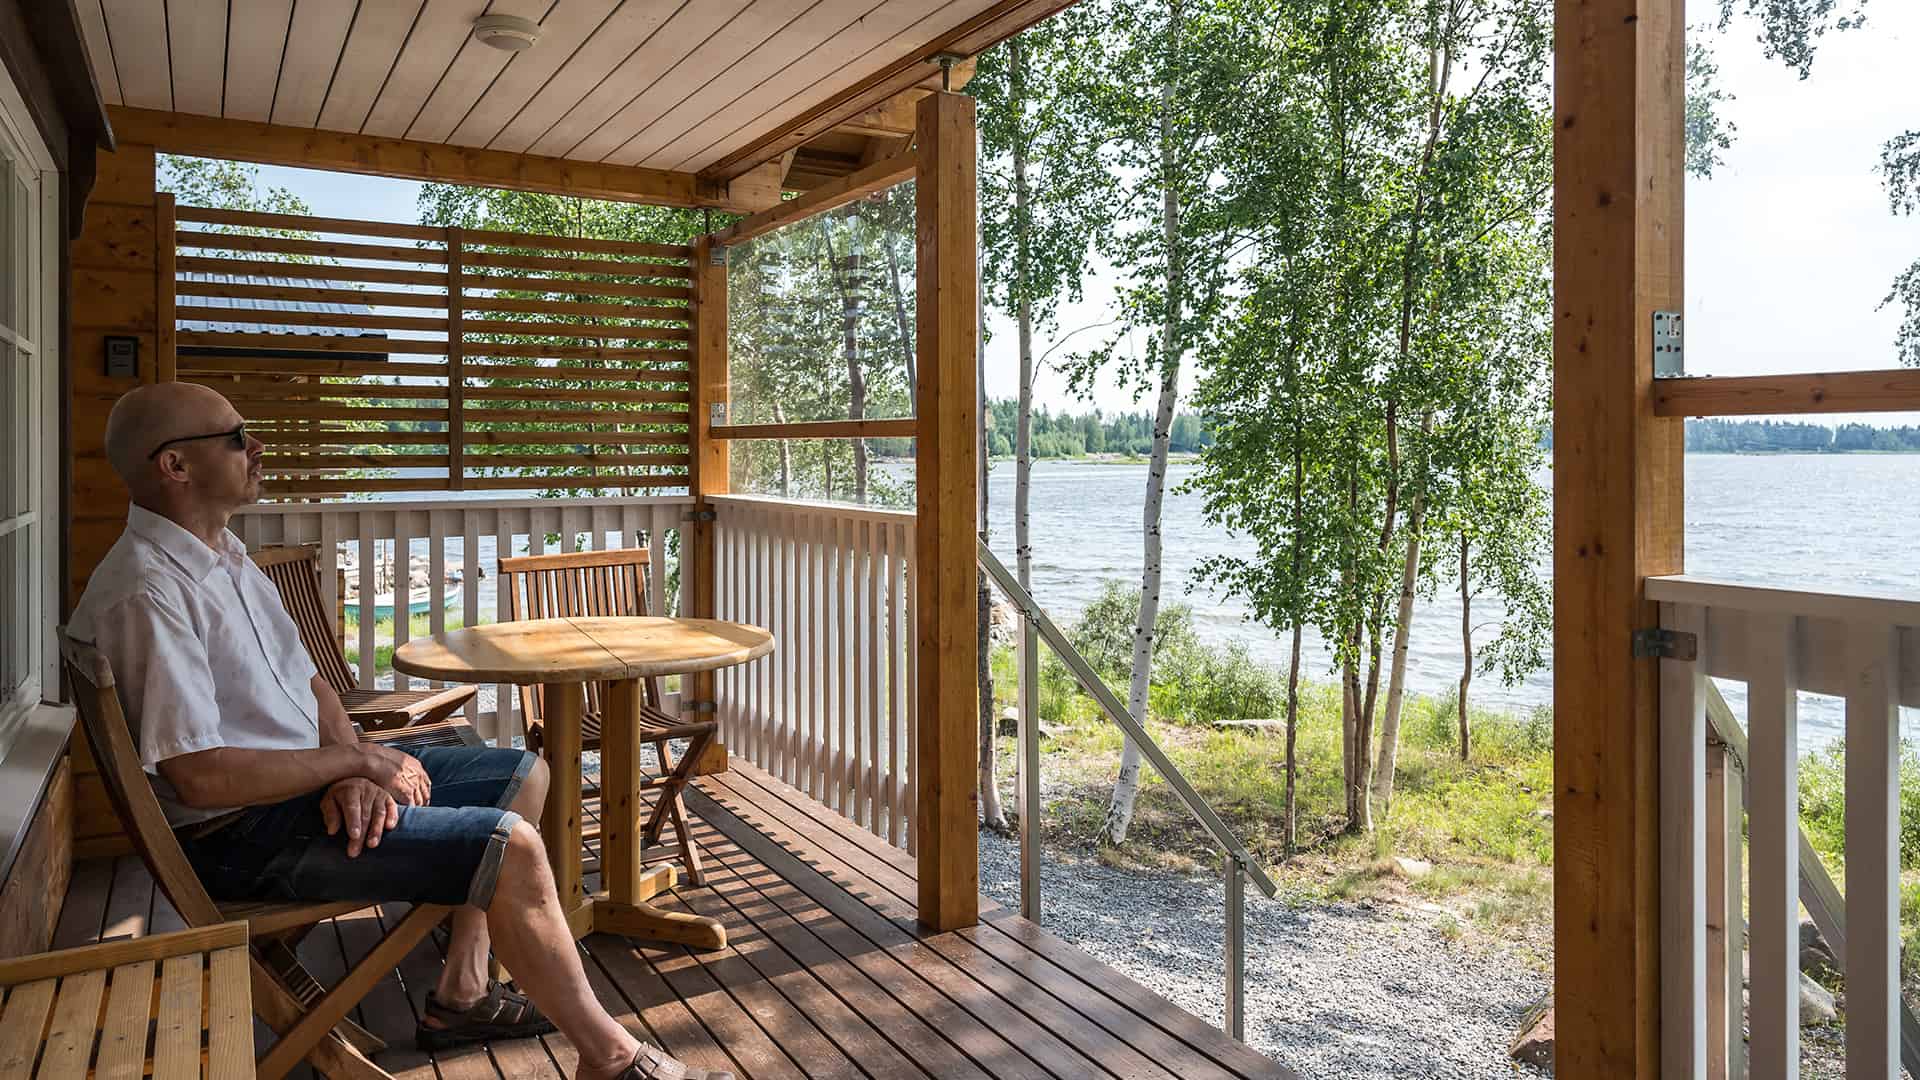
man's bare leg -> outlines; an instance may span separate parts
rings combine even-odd
[[[640,1043],[603,1009],[587,981],[577,946],[562,913],[543,842],[535,829],[522,822],[511,835],[487,921],[495,950],[514,975],[519,986],[575,1046],[580,1056],[578,1080],[602,1080],[615,1076],[633,1061]]]
[[[469,906],[460,906],[452,914],[450,937],[446,962],[434,992],[436,999],[451,1008],[463,1010],[478,1002],[486,993],[489,978],[488,959],[492,945],[485,911]],[[544,759],[536,758],[509,808],[537,827],[541,817],[549,784],[548,767]],[[438,1022],[429,1016],[425,1022],[438,1027]]]

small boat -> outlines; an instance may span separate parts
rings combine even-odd
[[[411,589],[408,598],[408,611],[410,616],[428,613],[434,605],[434,597],[430,586],[422,585]],[[391,591],[375,594],[373,607],[375,620],[393,618],[395,609],[395,598]],[[460,594],[461,584],[458,580],[448,582],[441,600],[442,605],[455,603]],[[351,591],[343,601],[343,609],[346,616],[359,619],[360,604]]]

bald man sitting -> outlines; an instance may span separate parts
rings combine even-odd
[[[228,400],[202,385],[167,383],[141,387],[118,400],[107,422],[106,453],[133,496],[127,529],[94,573],[70,623],[74,637],[95,643],[111,663],[144,765],[190,860],[211,894],[223,900],[394,901],[455,905],[447,964],[426,1002],[417,1038],[424,1049],[561,1031],[579,1051],[581,1080],[726,1079],[728,1074],[692,1070],[633,1036],[602,1008],[588,984],[535,827],[548,783],[543,761],[515,749],[383,746],[359,742],[336,692],[319,676],[274,588],[227,528],[230,514],[260,497],[262,448]],[[524,994],[486,978],[490,948],[513,971]]]

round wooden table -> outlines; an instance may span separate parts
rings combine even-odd
[[[393,668],[408,675],[440,681],[548,686],[544,696],[545,746],[551,777],[541,828],[563,905],[576,938],[595,931],[649,938],[714,949],[725,947],[725,929],[716,919],[660,909],[647,901],[676,883],[675,867],[667,863],[648,869],[643,864],[638,730],[644,678],[714,670],[753,660],[773,651],[774,637],[764,629],[727,621],[657,617],[580,617],[513,621],[482,625],[410,641],[394,650]],[[601,893],[585,896],[582,882],[581,763],[585,682],[606,682],[602,731]]]

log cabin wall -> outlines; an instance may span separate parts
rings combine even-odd
[[[69,601],[77,602],[91,574],[123,530],[129,503],[127,492],[110,467],[104,451],[104,426],[113,402],[130,389],[155,379],[160,349],[159,208],[155,191],[155,150],[150,146],[122,144],[116,152],[98,154],[98,179],[87,205],[83,229],[72,245],[71,346],[66,355],[71,430],[67,450],[71,479]],[[83,739],[75,739],[72,750],[72,829],[74,854],[79,857],[130,851]],[[139,375],[134,378],[108,377],[105,365],[106,338],[120,335],[135,337],[139,344]]]

